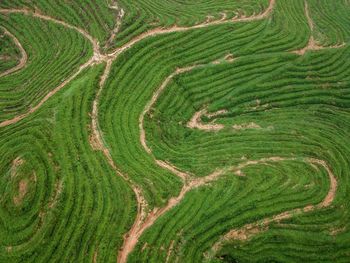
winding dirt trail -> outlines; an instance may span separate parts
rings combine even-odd
[[[212,250],[214,253],[220,250],[220,249],[225,242],[232,240],[239,240],[243,241],[247,240],[253,236],[267,230],[270,224],[275,222],[279,222],[282,220],[291,218],[294,216],[320,209],[325,208],[330,206],[334,200],[337,189],[337,181],[335,176],[330,168],[327,163],[323,160],[312,158],[306,158],[303,160],[311,165],[318,165],[323,167],[327,172],[330,181],[330,185],[328,193],[325,197],[319,204],[315,205],[308,205],[302,208],[298,208],[283,212],[272,217],[265,218],[254,223],[248,224],[238,229],[234,229],[230,231],[221,238],[212,248]],[[245,165],[241,165],[241,169],[245,166],[249,165],[256,164],[254,161]],[[288,160],[296,160],[294,159],[281,159],[275,161]]]
[[[160,87],[155,91],[150,101],[146,105],[144,109],[139,117],[139,121],[140,139],[141,144],[147,153],[151,155],[155,161],[157,165],[163,168],[168,170],[179,177],[184,181],[190,178],[190,174],[180,171],[180,169],[169,163],[161,160],[156,159],[153,154],[151,148],[147,145],[146,134],[144,127],[144,120],[145,116],[149,113],[151,109],[170,82],[175,76],[182,74],[186,72],[189,72],[196,68],[200,68],[212,64],[219,64],[224,62],[222,61],[226,61],[226,63],[230,63],[235,60],[231,60],[216,61],[206,64],[200,64],[182,68],[178,68],[164,80]],[[223,110],[216,113],[216,115],[223,114]],[[212,114],[208,114],[208,116],[215,116]],[[208,126],[211,125],[213,126],[213,124],[208,124]]]
[[[305,1],[304,4],[304,10],[307,20],[311,33],[307,46],[301,49],[293,51],[291,52],[299,55],[303,55],[308,51],[315,51],[325,49],[330,49],[341,48],[345,46],[345,43],[339,44],[340,45],[326,46],[322,46],[318,44],[313,35],[314,29],[314,23],[310,15],[309,9],[307,1]]]
[[[28,57],[26,52],[17,38],[10,32],[4,27],[1,27],[6,35],[7,35],[12,39],[19,50],[21,54],[21,58],[19,62],[16,66],[1,73],[0,74],[0,78],[6,76],[15,72],[21,69],[26,65]]]
[[[190,189],[188,182],[190,175],[186,173],[181,171],[174,166],[166,162],[159,160],[155,159],[150,148],[147,145],[146,141],[146,137],[144,127],[144,118],[158,98],[161,93],[165,88],[174,76],[181,73],[189,71],[194,68],[192,67],[178,69],[172,74],[164,81],[159,89],[155,92],[150,101],[146,105],[144,110],[141,114],[139,118],[140,137],[140,141],[142,145],[146,152],[152,156],[157,164],[164,169],[166,169],[181,178],[184,183],[184,185],[178,196],[170,199],[165,207],[161,208],[155,208],[149,213],[145,216],[141,216],[139,212],[137,216],[132,227],[124,237],[124,241],[122,246],[120,250],[119,250],[117,262],[122,263],[127,262],[127,257],[132,251],[135,247],[139,239],[145,230],[151,226],[158,218],[177,204],[181,201],[184,196]]]
[[[167,205],[161,208],[154,208],[152,212],[149,213],[144,221],[137,220],[137,222],[125,237],[124,243],[119,252],[117,262],[122,263],[127,262],[127,257],[133,250],[142,234],[150,227],[154,224],[156,220],[180,203],[184,198],[187,193],[194,189],[212,182],[216,180],[221,176],[229,172],[234,174],[247,166],[263,164],[267,164],[272,162],[276,162],[296,160],[295,158],[271,157],[267,158],[263,158],[258,160],[249,160],[236,166],[220,169],[205,177],[199,178],[188,178],[178,196],[169,199]],[[307,206],[302,209],[297,209],[279,214],[270,219],[266,219],[262,221],[265,227],[272,222],[292,217],[297,212],[302,213],[329,206],[332,202],[334,198],[337,186],[337,181],[329,168],[325,162],[317,159],[306,159],[305,161],[310,163],[322,165],[328,172],[331,182],[330,190],[325,198],[319,205],[313,206]],[[259,233],[262,229],[261,222],[257,222],[257,223],[246,225],[243,230],[233,230],[223,237],[219,242],[214,245],[213,250],[217,251],[221,246],[222,242],[233,238],[232,236],[245,238],[245,236]],[[261,227],[261,229],[257,229],[257,227]]]
[[[90,143],[93,149],[102,151],[105,157],[109,164],[116,173],[117,175],[121,177],[126,181],[133,191],[135,195],[137,203],[137,212],[135,220],[133,225],[129,231],[124,236],[124,240],[123,251],[126,251],[134,242],[133,240],[136,236],[138,239],[138,232],[140,228],[142,228],[143,223],[148,214],[148,204],[141,190],[127,175],[122,173],[117,167],[114,162],[111,154],[109,148],[104,144],[102,133],[99,127],[98,120],[98,104],[101,93],[106,80],[108,77],[111,69],[112,61],[108,60],[103,74],[100,81],[98,90],[95,98],[93,102],[92,117],[91,115],[92,123],[91,127],[92,131]],[[118,262],[127,258],[123,254],[119,252],[118,255]],[[125,242],[126,239],[129,242]]]

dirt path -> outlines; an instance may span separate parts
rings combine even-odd
[[[138,209],[135,221],[130,231],[125,235],[124,239],[126,239],[130,236],[135,236],[135,230],[139,228],[146,217],[148,208],[148,204],[141,190],[127,175],[122,173],[117,167],[114,162],[110,151],[103,141],[103,136],[98,123],[98,107],[99,99],[105,83],[109,75],[111,68],[112,61],[108,60],[103,74],[100,81],[98,90],[95,98],[93,102],[92,117],[91,115],[92,123],[91,127],[92,129],[92,135],[91,133],[90,143],[93,149],[102,151],[105,157],[109,164],[118,176],[122,177],[129,185],[133,191],[135,195],[137,202]]]
[[[5,71],[5,72],[0,73],[0,78],[10,74],[19,70],[25,66],[27,62],[28,57],[26,52],[17,38],[4,27],[1,27],[6,35],[7,35],[12,39],[19,50],[21,54],[21,58],[18,64],[14,67]]]
[[[121,7],[120,8],[116,2],[114,4],[110,5],[109,6],[110,9],[116,10],[116,24],[113,30],[112,31],[110,36],[104,47],[107,50],[115,38],[117,33],[119,32],[122,22],[122,20],[125,14],[124,10]]]
[[[152,98],[146,106],[144,110],[141,114],[139,118],[140,137],[140,141],[146,152],[151,155],[154,159],[156,164],[163,168],[168,170],[182,179],[185,184],[182,189],[178,197],[172,198],[169,200],[166,206],[160,209],[155,207],[147,216],[144,212],[143,216],[137,216],[134,223],[132,227],[129,231],[124,237],[124,241],[122,246],[120,250],[119,250],[117,262],[122,263],[127,262],[127,257],[132,251],[135,247],[139,239],[143,232],[153,224],[156,220],[158,218],[178,203],[189,189],[189,187],[187,184],[190,175],[186,173],[181,171],[174,166],[166,162],[160,160],[156,160],[152,153],[151,149],[147,146],[146,139],[145,131],[143,126],[144,124],[144,116],[148,113],[152,106],[156,101],[161,93],[173,77],[178,74],[189,71],[194,67],[186,67],[188,68],[178,69],[172,74],[163,82],[161,86],[155,93]]]
[[[212,251],[215,252],[219,251],[223,244],[224,243],[231,240],[239,240],[244,241],[261,232],[266,231],[271,223],[278,222],[282,220],[291,218],[294,216],[313,211],[319,209],[325,208],[330,206],[334,200],[337,189],[337,181],[335,176],[330,168],[326,162],[322,160],[311,158],[307,158],[303,160],[311,165],[317,165],[321,166],[326,170],[329,177],[330,183],[329,191],[323,200],[319,204],[315,205],[308,205],[302,208],[293,209],[289,211],[283,212],[272,217],[265,218],[254,223],[248,224],[238,229],[234,229],[230,231],[226,234],[212,247]],[[255,162],[251,162],[246,164],[245,166],[249,165],[256,164]],[[292,159],[283,159],[277,160],[274,161],[289,160],[294,160]]]
[[[304,4],[304,10],[311,33],[307,46],[301,49],[293,51],[291,52],[299,55],[303,55],[308,51],[314,51],[318,50],[327,49],[340,48],[345,46],[345,43],[344,43],[337,45],[329,46],[325,47],[318,44],[313,35],[314,29],[314,23],[310,15],[309,9],[307,1],[305,1]]]
[[[147,215],[148,208],[148,204],[141,190],[127,175],[122,173],[117,167],[114,162],[110,151],[103,141],[103,136],[98,123],[98,105],[100,96],[104,86],[105,82],[109,75],[111,68],[112,60],[107,60],[106,67],[100,81],[98,90],[95,98],[93,102],[92,117],[91,115],[92,122],[91,129],[92,127],[92,132],[90,140],[90,143],[93,149],[102,151],[105,157],[109,164],[118,176],[122,177],[126,181],[133,191],[135,195],[137,203],[137,214],[134,223],[129,232],[124,235],[124,240],[132,240],[133,237],[137,236],[137,232],[141,227]],[[124,245],[126,248],[130,245],[124,241]],[[120,252],[118,255],[118,261],[121,256]]]

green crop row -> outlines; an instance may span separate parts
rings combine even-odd
[[[11,37],[5,34],[3,29],[0,29],[0,72],[4,72],[9,69],[14,67],[20,62],[18,62],[20,58],[20,53]]]

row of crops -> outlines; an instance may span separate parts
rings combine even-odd
[[[20,53],[15,44],[14,40],[11,35],[9,35],[5,29],[1,27],[0,36],[0,44],[1,42],[0,49],[0,68],[1,72],[5,72],[10,69],[16,66],[16,65],[20,59]]]
[[[0,8],[28,8],[86,30],[104,46],[115,26],[117,9],[126,10],[119,30],[110,46],[110,51],[152,28],[195,25],[207,21],[207,27],[149,37],[116,55],[104,85],[100,86],[106,63],[100,63],[87,68],[35,111],[20,121],[0,127],[0,262],[115,262],[140,211],[133,190],[137,187],[147,203],[146,213],[164,208],[171,198],[178,196],[185,182],[170,170],[159,165],[159,160],[194,178],[202,178],[216,171],[223,171],[217,179],[187,192],[177,205],[163,214],[145,229],[128,257],[128,262],[345,262],[350,258],[349,204],[349,159],[350,149],[346,143],[350,132],[350,67],[349,63],[350,7],[348,0],[338,0],[332,3],[316,0],[276,0],[273,11],[264,19],[255,21],[209,25],[215,19],[251,16],[261,13],[269,6],[268,1],[243,0],[232,3],[225,1],[151,1],[145,0],[112,2],[104,1],[23,1],[2,1]],[[17,72],[0,78],[0,122],[13,118],[33,108],[51,91],[75,73],[94,54],[91,42],[74,29],[27,14],[0,14],[0,23],[20,41],[28,56],[27,66]],[[229,231],[259,222],[284,212],[319,204],[330,193],[330,176],[325,166],[308,161],[308,157],[324,161],[337,179],[335,198],[330,205],[296,214],[268,225],[261,225],[253,235],[243,240],[227,239],[216,250],[213,246]],[[98,126],[105,149],[101,151],[93,145],[92,108],[101,87],[101,93],[98,97]],[[205,124],[219,124],[222,129],[215,131],[192,128],[187,124],[195,114],[204,109],[209,112],[199,120]],[[145,116],[142,126],[139,119],[152,98],[169,76],[173,76]],[[0,53],[19,54],[12,40],[6,37]],[[301,56],[294,52],[308,45],[312,37],[322,49],[310,50]],[[149,152],[143,147],[140,135],[143,127]],[[113,165],[130,180],[119,177]],[[181,69],[192,66],[191,70],[173,75]],[[238,171],[235,167],[253,161]],[[16,62],[0,68],[3,72]]]

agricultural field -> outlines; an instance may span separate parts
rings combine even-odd
[[[105,0],[2,0],[0,4],[0,263],[15,262],[166,262],[350,262],[350,0]]]

